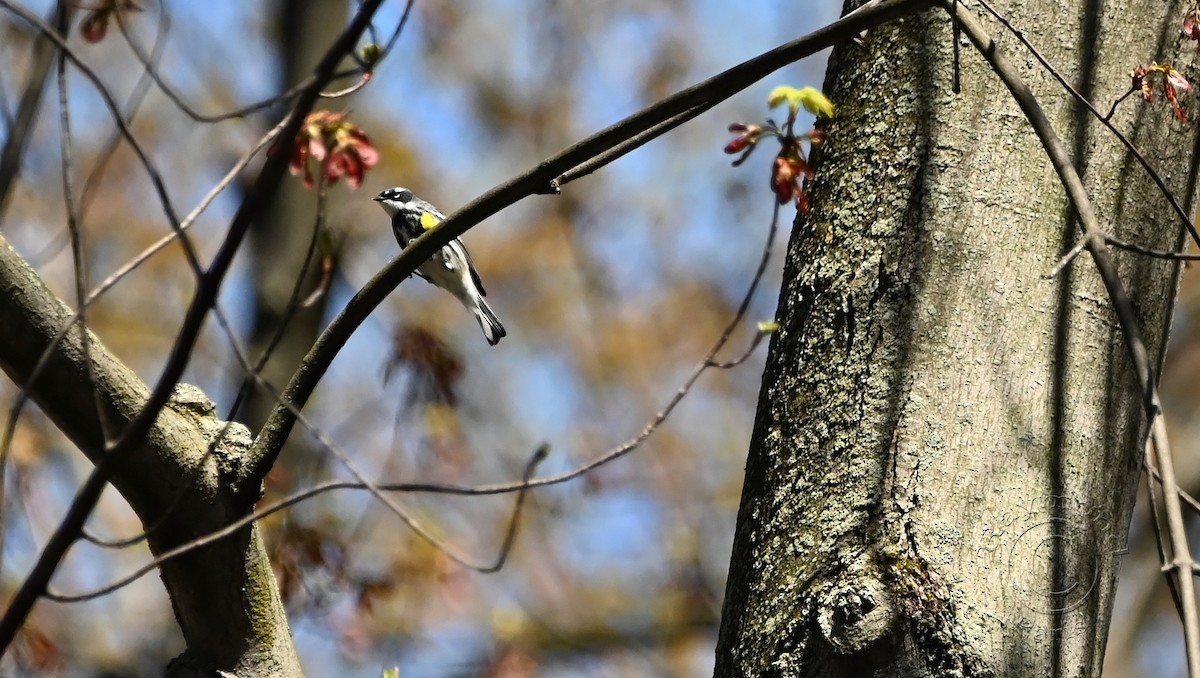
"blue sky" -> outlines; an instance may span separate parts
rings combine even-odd
[[[821,86],[825,54],[781,70],[657,143],[640,149],[567,190],[587,199],[579,235],[602,267],[611,297],[591,313],[601,321],[625,304],[652,306],[667,281],[681,275],[705,280],[730,304],[740,296],[754,267],[771,208],[762,157],[734,170],[721,150],[730,121],[761,119],[768,90],[780,84]],[[701,550],[707,577],[723,578],[732,534],[732,513],[712,501],[724,479],[736,475],[747,443],[764,349],[739,370],[719,377],[737,383],[735,390],[700,389],[674,415],[672,432],[694,445],[707,479],[690,506],[669,506],[638,476],[653,468],[654,443],[601,472],[605,490],[584,493],[577,483],[546,489],[538,497],[561,514],[543,538],[559,559],[583,579],[611,579],[637,590],[662,583],[668,565],[655,557],[678,532],[683,511],[707,534]],[[512,339],[493,350],[483,345],[465,313],[449,334],[469,365],[463,397],[472,451],[487,458],[474,469],[482,482],[518,468],[525,453],[544,440],[555,449],[543,472],[565,471],[593,451],[583,441],[620,442],[640,429],[648,414],[621,384],[595,392],[579,377],[573,352],[554,346],[579,313],[550,328],[511,327]],[[835,2],[665,0],[652,12],[636,12],[612,2],[612,25],[566,48],[583,63],[581,79],[566,84],[578,105],[573,140],[595,131],[649,104],[638,87],[650,46],[666,35],[677,35],[694,59],[677,84],[691,84],[833,20],[840,9]],[[425,67],[418,15],[392,55],[350,107],[365,119],[418,143],[428,176],[440,177],[429,197],[452,210],[560,148],[523,138],[494,137],[479,118],[464,87]],[[278,76],[270,45],[256,37],[270,17],[268,3],[167,2],[173,23],[163,69],[177,87],[201,102],[218,80],[230,102],[247,103],[275,94]],[[411,643],[384,645],[351,663],[320,617],[301,616],[294,627],[300,651],[312,675],[376,675],[379,668],[402,663],[406,676],[447,675],[491,651],[492,639],[481,625],[460,619],[426,625]],[[380,392],[395,397],[399,385],[377,386],[392,319],[384,308],[357,333],[331,371],[322,392],[353,393],[361,402],[314,403],[313,417],[339,440],[357,440],[343,430],[373,425],[379,446],[393,445],[393,413],[377,404]],[[551,5],[533,0],[470,2],[469,46],[478,52],[475,67],[515,88],[539,88],[552,53],[530,22],[511,20]],[[384,160],[361,191],[336,193],[336,214],[357,224],[378,224],[378,234],[365,237],[330,296],[335,310],[396,251],[384,219],[368,198],[381,188],[408,182]],[[168,170],[202,145],[238,150],[254,137],[258,123],[226,122],[217,141],[189,121],[179,120],[144,133],[160,141],[155,156]],[[554,199],[538,196],[495,216],[465,238],[470,245],[498,237],[519,238],[526,222]],[[496,609],[524,609],[534,597],[518,569],[488,578],[474,576]],[[186,380],[205,386],[224,410],[237,372],[216,355],[195,360]],[[88,134],[87,120],[108,120],[90,86],[77,77],[71,83],[80,144],[99,143],[108,132]],[[785,210],[770,272],[752,307],[749,322],[773,315],[790,210]],[[223,288],[222,301],[241,330],[249,326],[246,271],[238,269]],[[169,182],[178,208],[185,213],[220,174],[214,169]],[[11,532],[6,560],[10,570],[27,567],[39,536],[19,522]],[[699,356],[680,351],[651,388],[664,403]],[[46,470],[48,504],[65,505],[74,471],[65,455]],[[95,550],[82,549],[70,561],[83,564],[58,584],[81,587],[105,582],[113,573],[86,567]],[[237,196],[219,198],[197,229],[212,241],[229,221]],[[520,303],[521,287],[502,284],[488,287],[500,315]],[[370,500],[360,494],[325,498],[341,513],[358,516]],[[581,660],[545,675],[605,675],[605,667]],[[102,66],[124,48],[111,42],[79,49]],[[436,300],[440,292],[411,280],[392,296]],[[130,90],[135,73],[100,68],[121,98]],[[116,240],[96,242],[97,257],[105,266],[126,255]],[[403,3],[390,1],[377,17],[380,36],[388,35]],[[44,174],[58,165],[54,152],[29,155],[30,173]],[[43,235],[33,221],[10,232],[32,248]],[[36,139],[46,149],[57,145],[55,122],[48,116]],[[151,12],[134,20],[141,36],[149,36],[156,16]],[[124,190],[143,196],[142,180],[133,176]],[[413,451],[397,463],[411,470],[420,454]],[[88,604],[91,611],[117,608],[110,600]],[[148,381],[157,377],[152,358],[141,371]],[[408,445],[419,447],[420,435],[400,433]],[[43,16],[51,3],[29,2]],[[696,654],[702,665],[712,652],[706,647]],[[490,256],[485,248],[473,250],[477,261]],[[159,207],[143,198],[151,214]],[[4,81],[7,94],[19,85]],[[595,0],[575,0],[575,9]]]
[[[824,55],[783,70],[672,134],[693,144],[652,143],[567,189],[586,196],[587,230],[581,235],[602,266],[614,297],[606,306],[653,302],[669,276],[696,276],[710,282],[729,304],[740,298],[755,264],[771,211],[765,160],[734,170],[722,150],[730,121],[764,117],[766,92],[778,84],[820,85]],[[695,1],[640,13],[622,9],[610,28],[567,47],[584,63],[580,80],[568,84],[579,106],[576,140],[648,105],[638,85],[648,55],[643,47],[676,30],[694,60],[678,85],[690,84],[798,36],[837,16],[834,3]],[[649,413],[625,401],[620,386],[598,396],[585,392],[571,355],[543,343],[511,341],[491,350],[480,342],[467,318],[453,339],[471,364],[464,399],[485,432],[500,431],[503,445],[474,433],[478,453],[509,455],[480,473],[513,467],[538,441],[550,441],[556,452],[542,470],[564,470],[588,455],[577,446],[580,429],[595,425],[615,444],[640,429]],[[434,197],[448,212],[555,150],[524,139],[491,138],[461,87],[422,67],[419,15],[370,86],[350,104],[355,111],[419,143],[428,175],[443,177]],[[674,526],[670,508],[640,483],[582,496],[577,483],[543,492],[547,502],[562,502],[566,516],[548,537],[563,560],[584,576],[602,574],[643,587],[657,582],[654,555]],[[278,78],[271,48],[261,40],[227,38],[255,34],[269,18],[262,3],[167,2],[173,23],[162,69],[176,87],[200,102],[218,80],[232,103],[248,103],[274,94]],[[547,52],[528,24],[504,18],[533,12],[534,0],[470,4],[480,52],[479,66],[516,88],[540,86]],[[747,401],[733,404],[718,392],[700,391],[677,412],[678,426],[700,445],[745,451],[763,350],[751,362],[724,379],[738,380]],[[431,625],[416,644],[380,648],[354,668],[367,673],[394,662],[408,665],[405,676],[442,675],[463,662],[464,646],[487,647],[488,638],[470,624]],[[337,195],[340,213],[378,222],[379,236],[369,241],[330,296],[334,310],[396,251],[382,216],[368,198],[380,189],[406,180],[388,174],[386,157],[360,192]],[[390,324],[378,314],[353,339],[331,371],[323,392],[377,383]],[[183,119],[144,133],[164,142],[153,147],[166,172],[205,145],[239,149],[252,137],[253,125],[224,122],[217,140]],[[326,675],[347,666],[335,639],[304,617],[295,626],[299,648],[313,675]],[[205,387],[224,410],[236,371],[198,357],[185,379]],[[220,174],[215,170],[168,182],[178,211],[185,214]],[[768,279],[758,294],[748,323],[773,315],[789,208]],[[235,270],[222,290],[222,303],[241,329],[249,325],[245,271]],[[495,217],[477,228],[519,237],[523,220],[548,203],[537,197]],[[72,79],[78,130],[107,116],[82,78]],[[231,194],[216,201],[197,230],[211,239],[221,232],[237,202]],[[654,386],[664,403],[699,355],[683,354],[661,371],[671,377]],[[523,601],[524,585],[510,575],[492,580],[496,602]],[[715,576],[722,576],[732,532],[728,529],[705,551]],[[136,73],[100,68],[121,99],[132,87]],[[81,53],[101,64],[124,49],[118,42],[80,47]],[[312,416],[328,431],[346,422],[346,412],[317,407]],[[379,33],[386,37],[403,3],[388,2],[378,18]],[[736,407],[745,412],[735,427],[712,432],[705,427]],[[618,479],[637,474],[636,462],[624,461],[603,472]],[[517,291],[499,286],[488,296],[501,312]],[[152,34],[156,14],[150,11],[133,22],[143,39]],[[440,293],[410,281],[394,294],[420,296]],[[381,438],[390,434],[391,413],[377,413]],[[343,510],[362,510],[363,496],[345,497]],[[58,138],[52,121],[38,132],[51,145]],[[28,550],[30,543],[18,529],[9,547]],[[507,44],[503,59],[489,59],[496,40]],[[142,178],[131,177],[125,190],[142,195]],[[79,143],[99,143],[108,132],[89,137],[84,130]],[[84,570],[97,584],[111,574]],[[538,328],[514,328],[515,336],[538,333]],[[158,370],[142,367],[143,378],[154,380]],[[158,214],[159,206],[143,198],[146,209]],[[57,162],[51,153],[31,162]],[[147,105],[167,106],[153,94]],[[731,514],[712,519],[731,525]],[[489,33],[490,25],[514,31]]]

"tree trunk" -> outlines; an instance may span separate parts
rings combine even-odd
[[[953,46],[947,13],[939,8],[876,30],[832,54],[825,89],[838,107],[821,150],[810,218],[797,220],[790,242],[778,312],[781,328],[771,342],[748,460],[717,654],[716,675],[967,675],[1098,675],[1113,601],[1117,559],[1125,540],[1141,461],[1142,405],[1104,288],[1086,255],[1052,281],[1044,278],[1079,236],[1059,181],[1024,116],[978,54],[963,40],[960,94],[952,94]],[[1002,9],[1070,83],[1104,111],[1129,88],[1129,73],[1138,63],[1172,61],[1183,10],[1181,3],[1121,5],[1033,0]],[[1072,152],[1102,221],[1118,237],[1159,250],[1179,244],[1180,223],[1135,160],[993,21],[986,22],[1004,52],[1017,64]],[[1181,196],[1191,197],[1194,125],[1176,123],[1166,102],[1129,98],[1114,118]],[[1161,360],[1178,271],[1172,263],[1121,253],[1117,258],[1155,360]]]
[[[241,676],[293,676],[301,673],[271,566],[257,528],[251,524],[228,537],[166,562],[159,568],[188,648],[171,666],[171,676],[211,675],[217,668]],[[136,415],[149,395],[149,388],[92,334],[88,348],[97,385],[90,384],[80,333],[76,327],[52,354],[35,382],[29,378],[42,353],[71,319],[71,310],[57,299],[20,256],[0,236],[0,327],[6,328],[0,341],[0,367],[95,464],[100,462],[105,440],[97,405],[104,406],[103,420],[120,431]],[[181,384],[140,447],[132,449],[111,480],[148,529],[149,548],[157,555],[222,528],[246,513],[253,498],[234,496],[226,480],[233,475],[251,441],[249,432],[239,425],[228,427],[216,418],[213,404],[197,387]],[[219,433],[221,440],[210,455],[208,448]]]

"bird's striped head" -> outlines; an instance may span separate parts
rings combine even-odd
[[[413,209],[416,205],[412,204],[417,200],[411,191],[402,187],[394,187],[383,191],[372,199],[379,202],[389,216],[394,216],[399,212]]]
[[[439,210],[429,203],[417,197],[408,189],[401,187],[396,187],[383,191],[373,199],[381,204],[390,217],[402,214],[411,223],[425,230],[431,229],[442,221],[445,217]]]

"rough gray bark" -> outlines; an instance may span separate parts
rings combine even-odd
[[[1112,606],[1117,556],[1124,543],[1139,470],[1143,410],[1102,284],[1085,256],[1055,281],[1043,279],[1078,236],[1059,182],[1017,105],[964,40],[961,95],[951,94],[951,37],[946,12],[937,10],[868,33],[863,45],[844,45],[832,55],[825,90],[839,107],[822,151],[811,218],[798,220],[790,242],[778,315],[782,330],[772,339],[748,461],[717,655],[717,675],[838,675],[1098,676]],[[1173,60],[1182,4],[1031,1],[1001,8],[1068,79],[1103,108],[1129,88],[1129,73],[1138,63]],[[1180,228],[1168,206],[1126,151],[1086,116],[995,22],[988,21],[1002,48],[1017,63],[1076,157],[1099,215],[1119,237],[1162,250],[1178,244]],[[1116,117],[1181,195],[1191,196],[1194,127],[1177,124],[1166,105],[1128,100]],[[1120,254],[1121,272],[1142,315],[1150,351],[1160,360],[1178,274],[1173,264]]]
[[[301,675],[284,611],[260,535],[255,527],[248,527],[224,539],[167,562],[159,569],[188,647],[185,655],[172,664],[173,675],[209,675],[218,668],[243,677]],[[76,327],[53,353],[38,379],[31,383],[29,377],[41,354],[73,316],[69,307],[57,298],[18,254],[0,236],[0,356],[0,367],[95,464],[105,445],[96,405],[99,401],[107,424],[123,428],[137,413],[150,392],[145,384],[92,334],[89,348],[97,383],[95,388],[89,383],[80,333]],[[181,384],[140,447],[134,449],[111,480],[150,531],[148,544],[156,555],[227,525],[248,511],[248,501],[231,493],[226,479],[235,477],[241,454],[251,443],[248,430],[233,424],[210,455],[209,446],[225,425],[216,418],[212,403],[196,388]]]

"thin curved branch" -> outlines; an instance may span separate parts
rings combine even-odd
[[[80,314],[78,310],[42,352],[9,411],[5,427],[0,435],[0,469],[4,466],[9,455],[17,421],[29,398],[29,394],[60,343],[80,320]],[[278,125],[267,133],[209,192],[192,211],[180,223],[180,231],[186,231],[208,207],[232,182],[257,154],[277,137],[287,125],[291,117],[285,117]],[[173,231],[152,244],[101,282],[80,305],[80,310],[85,309],[122,279],[155,254],[174,241],[178,234]]]
[[[47,596],[62,603],[98,597],[124,587],[170,560],[229,536],[241,529],[266,517],[319,495],[338,490],[370,490],[366,484],[354,481],[328,481],[303,490],[247,514],[218,531],[205,535],[160,555],[124,577],[102,588],[83,594],[72,595],[54,594]],[[378,489],[385,492],[423,493],[463,496],[492,496],[500,494],[522,493],[535,488],[559,484],[572,480],[595,468],[623,456],[637,446],[626,443],[567,473],[535,478],[528,474],[520,481],[471,486],[466,486],[438,483],[385,483],[374,485]],[[735,359],[725,362],[707,361],[707,367],[726,369],[739,365],[747,359],[761,343],[764,335],[757,334],[747,349]],[[97,541],[100,546],[117,547],[141,540],[140,536],[118,541]],[[504,563],[503,555],[507,550],[502,548],[494,564],[484,572],[497,571]],[[322,435],[317,438],[329,447],[331,442]],[[513,520],[510,522],[509,534],[514,534]],[[320,430],[309,428],[315,435]],[[539,450],[549,448],[544,444]]]
[[[215,316],[229,340],[237,358],[247,373],[247,379],[251,379],[268,389],[280,405],[289,407],[301,424],[335,455],[345,468],[381,503],[400,519],[413,532],[451,560],[467,568],[484,573],[494,572],[502,565],[507,556],[503,549],[499,557],[488,563],[477,561],[466,555],[450,544],[440,539],[407,511],[388,496],[364,474],[346,453],[290,403],[284,401],[278,390],[271,386],[251,364],[248,357],[238,341],[223,311],[219,306],[215,310]],[[538,463],[545,457],[546,449],[539,448],[533,457]],[[518,497],[517,511],[524,500]]]
[[[1193,261],[1200,260],[1200,254],[1191,254],[1179,252],[1171,252],[1151,249],[1136,244],[1123,241],[1116,238],[1110,235],[1106,235],[1105,238],[1107,244],[1120,249],[1156,258],[1174,261]]]
[[[868,28],[898,17],[908,15],[930,6],[931,0],[872,1],[829,25],[747,61],[665,99],[633,115],[541,162],[538,166],[485,193],[420,236],[359,291],[320,336],[285,390],[284,399],[302,409],[329,365],[359,325],[419,265],[454,238],[495,213],[531,195],[553,192],[554,180],[562,174],[603,155],[632,138],[694,108],[722,100],[746,88],[781,67],[849,38]],[[286,407],[277,407],[261,430],[237,481],[246,495],[256,490],[279,454],[297,419]]]
[[[118,27],[134,55],[164,94],[179,110],[195,121],[205,123],[216,123],[235,118],[242,118],[275,105],[293,100],[298,94],[312,83],[311,77],[279,94],[233,110],[214,114],[201,113],[188,103],[180,92],[176,89],[161,75],[153,64],[154,60],[130,31],[122,12],[114,12]],[[336,91],[319,93],[321,98],[339,98],[362,88],[369,80],[370,69],[384,60],[396,42],[409,18],[415,0],[407,0],[406,6],[388,42],[374,63],[356,68],[335,73],[331,79],[340,79],[357,75],[361,80],[349,86]],[[160,2],[160,12],[166,15],[166,8]],[[359,61],[357,57],[351,50],[347,55]]]
[[[95,190],[124,137],[118,127],[111,135],[98,155],[98,159],[89,172],[81,190],[79,200],[81,218],[85,217],[95,195]],[[153,81],[148,72],[143,70],[132,90],[126,103],[124,117],[130,125]],[[169,15],[162,11],[151,51],[151,60],[157,64],[165,50],[166,42],[170,27]],[[31,265],[36,268],[59,252],[66,242],[67,237],[58,236],[38,252],[27,257]]]
[[[241,386],[226,414],[225,420],[234,420],[244,401],[249,396],[263,369],[284,337],[290,321],[302,306],[303,285],[317,250],[318,239],[326,218],[328,187],[323,173],[318,173],[316,212],[307,249],[293,285],[290,296],[272,335],[266,343],[256,362],[251,365],[229,324],[223,317],[219,317],[221,326],[236,355],[246,373]]]
[[[94,508],[105,486],[129,451],[142,441],[169,398],[187,364],[205,318],[214,304],[222,282],[251,223],[270,201],[286,171],[288,153],[269,154],[258,179],[248,192],[231,221],[229,231],[213,259],[211,266],[198,278],[197,287],[160,378],[139,412],[130,422],[121,436],[110,444],[73,500],[62,521],[55,530],[31,571],[14,595],[0,620],[0,653],[8,649],[38,597],[45,592],[49,580]],[[281,138],[290,139],[296,135],[304,117],[318,98],[320,91],[333,75],[340,59],[351,50],[383,0],[364,0],[348,26],[324,55],[314,71],[314,82],[299,95]],[[0,5],[13,8],[9,0],[0,0]]]
[[[1115,113],[1118,106],[1126,99],[1138,90],[1132,87],[1119,97],[1115,99],[1108,113],[1104,117],[1105,120],[1111,119]]]
[[[1169,188],[1161,175],[1154,169],[1141,151],[1110,121],[1118,103],[1134,91],[1130,90],[1113,104],[1113,108],[1107,115],[1103,115],[1091,102],[1075,89],[1057,69],[1031,44],[1022,31],[1015,28],[1007,18],[997,11],[985,0],[977,0],[982,7],[995,18],[1024,45],[1027,50],[1060,85],[1067,92],[1077,101],[1083,105],[1121,142],[1140,165],[1174,210],[1181,224],[1189,233],[1193,241],[1200,245],[1200,236],[1183,206]]]
[[[33,122],[41,103],[46,80],[56,52],[50,39],[42,39],[35,47],[28,79],[14,118],[10,121],[4,146],[0,153],[0,225],[6,212],[8,196],[20,173],[20,163],[31,134]],[[3,571],[3,547],[7,538],[6,501],[7,456],[0,446],[0,572]],[[64,27],[70,23],[71,9],[69,3],[59,0],[50,15],[56,26]],[[15,419],[4,432],[4,436],[12,437]]]
[[[1191,576],[1194,563],[1188,547],[1179,494],[1154,375],[1135,311],[1107,248],[1105,236],[1068,151],[1057,135],[1045,112],[1019,73],[1000,52],[996,44],[971,13],[961,8],[955,14],[965,33],[1019,105],[1038,137],[1063,185],[1068,199],[1077,214],[1087,248],[1099,273],[1119,322],[1125,344],[1136,375],[1149,428],[1149,440],[1161,474],[1164,505],[1169,531],[1171,554],[1168,577],[1173,575],[1178,589],[1190,676],[1200,676],[1200,628],[1194,582]],[[950,0],[940,0],[944,9],[952,12]]]
[[[19,174],[21,158],[30,139],[32,128],[40,108],[46,81],[57,47],[51,39],[44,37],[34,46],[27,80],[19,101],[17,111],[8,128],[4,146],[0,153],[0,224],[6,211],[9,196]],[[48,20],[63,33],[69,25],[73,9],[70,0],[58,0]]]
[[[1200,501],[1194,497],[1184,489],[1180,488],[1179,492],[1182,499],[1195,511],[1200,515]],[[1150,475],[1161,483],[1162,477],[1157,468],[1151,465],[1145,458],[1143,461],[1143,467],[1147,472]]]
[[[95,415],[103,438],[107,439],[112,435],[113,425],[106,413],[97,388],[98,381],[92,352],[91,339],[83,306],[86,294],[87,278],[83,239],[78,206],[74,196],[73,178],[74,172],[72,129],[66,74],[66,58],[60,57],[57,61],[55,84],[58,97],[59,121],[60,169],[61,186],[67,221],[66,228],[71,249],[75,294],[79,305],[80,345],[82,351],[86,385],[92,397]],[[0,449],[0,488],[4,487],[4,481],[7,474],[7,449]],[[6,521],[0,519],[0,556],[1,560],[7,535]],[[10,422],[6,436],[11,436],[16,424],[15,416]],[[0,499],[0,518],[3,516],[4,501]],[[0,562],[0,572],[4,565]]]
[[[66,56],[95,88],[107,109],[148,175],[171,229],[179,234],[186,259],[194,274],[199,278],[202,273],[202,268],[190,239],[179,230],[179,221],[161,175],[145,150],[132,132],[122,114],[119,106],[100,78],[67,44],[64,38],[37,16],[7,0],[0,0],[0,7],[7,9],[22,20],[34,26],[46,37],[55,43],[62,54]]]
[[[84,314],[92,299],[79,296],[76,316],[47,347],[40,357],[24,388],[20,390],[9,411],[5,428],[0,436],[0,497],[2,498],[12,440],[19,417],[29,397],[29,386],[36,383],[46,362],[70,329],[78,322],[83,322]],[[119,127],[111,137],[104,152],[100,153],[100,160],[92,169],[84,183],[79,201],[78,216],[74,216],[69,197],[67,204],[69,219],[81,220],[86,212],[94,186],[119,144],[124,139]],[[147,91],[148,77],[144,72],[130,95],[125,116],[130,121]],[[169,25],[165,20],[167,15],[163,12],[153,50],[156,59],[161,55]],[[47,256],[47,252],[59,250],[62,243],[69,243],[73,232],[69,224],[64,238],[55,237],[56,241],[31,258],[33,260]],[[3,518],[5,506],[0,498],[0,555],[2,554],[6,528]],[[67,26],[55,24],[64,33]],[[187,225],[181,224],[180,230],[186,229]],[[0,570],[2,570],[2,555],[0,556]],[[30,263],[36,268],[35,260]]]
[[[81,321],[85,309],[122,279],[175,240],[181,232],[185,232],[209,206],[233,181],[257,154],[275,140],[291,118],[286,117],[264,135],[209,191],[196,206],[179,224],[179,229],[164,236],[112,273],[81,302],[75,316],[63,328],[42,354],[10,410],[6,427],[0,438],[0,479],[3,478],[3,463],[9,453],[16,423],[28,399],[28,386],[36,382],[44,366],[59,343],[77,322]],[[120,548],[142,541],[153,531],[155,525],[151,525],[136,536],[118,540],[105,540],[83,532],[83,538],[105,548]],[[152,59],[156,63],[168,25],[164,11],[161,15],[159,35],[156,39]],[[144,91],[149,77],[145,72],[131,99],[131,111],[140,97],[137,90]],[[177,501],[159,518],[159,523],[164,522],[172,508],[177,505]],[[84,190],[85,199],[95,173],[92,173]],[[116,143],[124,138],[119,129],[114,138]],[[406,17],[402,17],[397,30],[403,27]],[[316,238],[310,245],[310,258]],[[318,223],[322,217],[319,203]],[[239,392],[239,402],[245,390]],[[235,400],[233,410],[238,406]],[[232,412],[226,419],[232,419]],[[270,356],[264,355],[263,360]]]
[[[182,94],[171,85],[158,71],[153,59],[132,33],[127,25],[123,12],[118,11],[112,13],[123,37],[138,61],[153,80],[160,90],[181,112],[194,121],[204,123],[216,123],[236,118],[241,118],[291,100],[302,90],[309,86],[312,81],[311,77],[281,93],[259,101],[225,112],[213,114],[205,114],[198,111],[185,100]],[[160,3],[159,11],[165,15],[167,9]]]
[[[624,456],[638,447],[666,420],[677,405],[688,394],[700,375],[709,368],[729,369],[740,365],[754,352],[766,335],[760,331],[741,354],[729,361],[716,361],[715,356],[725,346],[744,316],[765,272],[778,227],[779,208],[776,204],[762,254],[750,284],[734,315],[710,350],[676,392],[670,401],[635,437],[570,471],[552,476],[532,478],[532,470],[549,449],[547,445],[540,446],[531,459],[521,481],[474,486],[466,486],[432,483],[373,484],[366,482],[332,481],[304,490],[243,516],[220,530],[198,538],[160,555],[128,575],[102,588],[76,595],[52,594],[51,598],[60,602],[72,602],[95,598],[123,587],[172,559],[232,534],[244,527],[274,513],[326,492],[342,489],[370,490],[378,497],[380,492],[416,492],[468,496],[484,496],[517,492],[518,497],[502,548],[493,564],[478,569],[483,572],[493,572],[502,567],[515,537],[517,520],[525,493],[533,488],[559,484],[579,477],[591,470]],[[313,425],[253,370],[251,374],[274,395],[281,405],[293,410],[300,423],[328,449],[348,464],[348,455],[319,429]],[[450,557],[454,557],[444,544],[421,530],[413,531]],[[399,516],[407,522],[410,518],[400,509]],[[242,357],[241,349],[234,343],[235,353]],[[235,341],[231,332],[227,332],[228,339]]]
[[[562,186],[593,173],[615,160],[651,141],[659,136],[680,126],[712,108],[719,101],[710,101],[687,110],[644,131],[621,143],[604,153],[600,154],[584,163],[561,174],[553,180],[547,192],[555,194],[559,192]]]
[[[121,589],[160,567],[164,563],[199,548],[231,536],[248,525],[285,508],[334,488],[323,485],[297,494],[246,515],[220,530],[195,539],[159,555],[130,573],[105,586],[81,594],[65,594],[48,590],[43,597],[61,603],[81,602],[101,597]],[[534,451],[526,465],[521,481],[518,485],[517,494],[498,552],[491,564],[479,570],[484,573],[494,573],[502,568],[512,551],[518,531],[519,521],[529,489],[533,487],[528,481],[539,464],[548,456],[549,446],[543,444]],[[338,483],[339,486],[368,489],[360,483]]]

